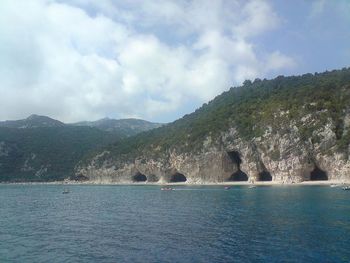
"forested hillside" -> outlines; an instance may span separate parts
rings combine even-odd
[[[115,119],[106,118],[95,121],[86,121],[70,124],[76,126],[83,126],[94,127],[104,131],[113,132],[118,133],[119,136],[124,137],[129,137],[137,134],[142,132],[157,128],[162,126],[164,124],[149,122],[144,120],[138,119]]]
[[[124,119],[118,120],[105,118],[98,121],[86,122],[81,122],[73,124],[66,124],[46,116],[42,116],[34,114],[25,119],[17,120],[0,121],[0,182],[6,181],[10,182],[33,181],[48,181],[61,180],[73,176],[73,171],[76,164],[88,154],[92,155],[102,147],[126,137],[161,126],[161,124],[154,123],[136,119]]]
[[[62,180],[71,176],[75,165],[88,152],[116,141],[119,137],[114,134],[101,131],[95,128],[85,127],[70,127],[65,126],[61,127],[46,127],[21,129],[0,127],[0,182],[9,181],[7,182],[38,181],[49,181]]]
[[[296,119],[296,124],[301,130],[302,136],[306,139],[317,140],[317,135],[313,136],[312,131],[318,127],[303,125],[299,120],[306,115],[321,111],[320,118],[324,119],[331,118],[336,124],[334,128],[337,135],[337,143],[340,150],[345,150],[349,143],[350,135],[349,131],[344,131],[344,117],[350,104],[350,68],[328,72],[286,77],[280,76],[271,80],[266,80],[245,81],[243,86],[232,88],[220,95],[191,114],[186,115],[182,118],[161,128],[144,133],[128,139],[108,148],[113,154],[127,156],[136,156],[142,152],[146,152],[150,154],[155,154],[163,152],[170,148],[178,148],[184,151],[194,151],[200,148],[204,139],[209,135],[217,138],[222,132],[233,126],[237,129],[241,137],[248,140],[261,136],[269,126],[283,127],[278,121],[288,122]],[[276,112],[284,112],[284,117],[276,122]]]
[[[98,182],[132,182],[142,177],[147,182],[173,182],[179,180],[194,183],[206,183],[236,180],[295,182],[314,180],[350,180],[349,144],[350,138],[350,68],[328,72],[286,77],[280,76],[271,80],[263,80],[245,81],[242,86],[230,89],[195,111],[174,122],[160,128],[119,141],[82,160],[76,168],[76,173]]]
[[[350,68],[328,72],[286,77],[280,76],[272,80],[263,80],[245,81],[242,86],[230,89],[192,113],[170,124],[126,138],[123,133],[113,132],[116,127],[121,127],[132,136],[134,128],[150,129],[161,125],[137,120],[118,121],[106,119],[95,122],[79,123],[78,126],[68,125],[46,117],[34,115],[24,120],[2,123],[16,128],[0,127],[0,181],[44,181],[61,180],[69,177],[74,178],[73,173],[88,165],[94,169],[114,167],[111,171],[118,172],[120,167],[132,163],[137,159],[143,159],[146,166],[154,159],[167,164],[169,169],[175,169],[169,161],[169,153],[193,155],[208,154],[208,147],[214,147],[216,152],[228,146],[235,148],[243,147],[251,164],[266,170],[267,165],[261,166],[261,158],[268,158],[267,162],[279,162],[285,160],[291,153],[294,157],[301,154],[307,159],[316,166],[318,156],[342,154],[346,160],[349,155],[350,129]],[[277,149],[287,140],[287,148]],[[305,147],[304,152],[297,152],[301,147]],[[252,164],[258,159],[260,160],[258,164]],[[286,139],[291,133],[293,138]],[[277,140],[270,141],[276,135]]]

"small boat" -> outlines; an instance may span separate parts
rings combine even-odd
[[[341,189],[346,190],[350,190],[350,186],[345,186]]]
[[[251,185],[247,187],[250,188],[248,189],[255,188],[257,187],[255,185]]]
[[[341,185],[335,184],[331,184],[330,187],[339,187]]]
[[[225,186],[224,189],[227,190],[231,189],[231,187],[229,186]]]
[[[66,189],[61,193],[64,194],[69,194],[71,192],[67,189]]]
[[[164,187],[160,189],[163,191],[169,191],[174,189],[170,187],[169,187]]]

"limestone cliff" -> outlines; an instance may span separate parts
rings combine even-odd
[[[76,173],[80,178],[101,183],[106,182],[156,182],[163,183],[172,182],[209,183],[231,181],[262,181],[297,182],[313,180],[334,180],[345,181],[350,180],[349,136],[350,132],[350,69],[313,75],[309,74],[298,77],[279,77],[273,81],[259,80],[246,83],[243,87],[231,89],[197,111],[172,124],[167,125],[155,132],[143,134],[122,144],[107,148],[76,167]]]

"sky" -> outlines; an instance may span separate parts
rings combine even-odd
[[[46,115],[65,122],[72,122],[105,118],[140,118],[156,122],[170,122],[191,112],[231,87],[239,86],[246,79],[273,78],[279,75],[295,75],[350,67],[350,0],[155,0],[0,0],[0,120],[24,118],[32,114]]]

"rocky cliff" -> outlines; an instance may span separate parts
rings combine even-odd
[[[232,181],[260,181],[297,182],[313,180],[334,180],[345,181],[350,180],[350,69],[337,70],[320,74],[308,74],[297,77],[279,77],[273,80],[256,80],[252,83],[248,81],[242,87],[232,88],[195,112],[173,123],[159,129],[125,141],[123,143],[106,148],[97,155],[80,163],[76,168],[76,175],[87,180],[98,182],[153,182],[166,183],[171,182],[210,183]]]

